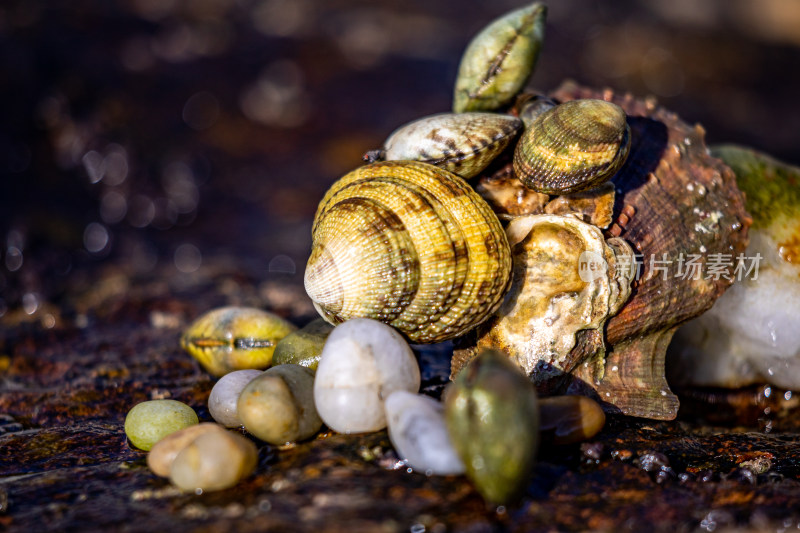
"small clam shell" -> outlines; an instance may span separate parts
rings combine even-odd
[[[443,407],[439,402],[429,397],[404,391],[395,391],[386,399],[385,406],[389,437],[399,456],[406,460],[408,464],[416,470],[427,474],[448,475],[464,474],[464,465],[454,448],[445,425]]]
[[[519,179],[532,190],[549,194],[565,194],[595,187],[610,179],[623,165],[627,157],[630,145],[630,133],[625,112],[615,104],[601,100],[586,99],[570,101],[559,105],[539,115],[524,133],[517,145],[514,156],[514,170]]]
[[[545,23],[547,8],[543,4],[536,3],[511,12],[495,20],[473,38],[467,47],[462,57],[455,86],[454,112],[494,110],[510,102],[522,88],[534,69],[544,36]]]
[[[470,113],[446,113],[425,117],[410,123],[397,130],[385,141],[383,155],[384,160],[415,160],[439,166],[464,178],[469,178],[478,174],[499,154],[505,149],[521,130],[522,122],[518,118],[508,115],[474,112]]]
[[[220,425],[213,423],[202,423],[187,427],[171,434],[157,442],[149,452],[147,458],[147,463],[152,472],[161,477],[169,477],[170,469],[174,460],[180,451],[202,434],[213,431],[225,431]]]
[[[169,476],[172,483],[182,490],[189,492],[199,489],[205,491],[223,490],[231,487],[252,473],[256,466],[258,453],[254,444],[242,436],[229,431],[208,431],[193,440],[177,454],[171,465]]]
[[[290,364],[297,364],[308,368],[312,371],[316,371],[324,344],[333,327],[333,326],[321,318],[314,320],[302,328],[291,333],[278,342],[273,357],[273,365]]]
[[[450,436],[465,465],[467,475],[486,500],[499,504],[510,503],[518,497],[527,483],[533,467],[539,439],[539,407],[533,385],[507,357],[493,350],[487,350],[478,355],[457,377],[445,392],[445,418]]]
[[[399,330],[413,343],[431,343],[452,339],[475,327],[499,305],[506,290],[510,273],[510,249],[499,221],[487,203],[461,178],[436,166],[413,161],[375,163],[358,168],[335,183],[320,203],[312,228],[313,244],[304,279],[306,290],[323,318],[334,324],[358,317],[378,319]]]
[[[128,438],[135,447],[148,451],[159,441],[170,434],[199,422],[197,415],[191,407],[182,402],[164,399],[141,402],[133,407],[127,414],[124,425],[124,429]]]
[[[208,403],[209,412],[216,422],[227,427],[239,427],[244,425],[238,415],[237,404],[239,396],[248,383],[263,373],[261,370],[250,370],[240,370],[229,373],[224,376],[214,385],[209,396]]]
[[[208,372],[218,377],[235,370],[248,369],[265,369],[271,364],[274,349],[278,341],[296,328],[290,323],[274,314],[259,309],[242,307],[224,307],[207,312],[192,323],[181,338],[181,344],[184,349],[199,361]]]
[[[250,382],[241,393],[237,405],[237,411],[247,431],[262,440],[271,444],[280,445],[309,438],[319,431],[322,421],[317,413],[313,398],[314,373],[307,368],[292,364],[285,364],[272,367]]]
[[[397,331],[378,321],[367,319],[352,319],[336,327],[325,344],[314,382],[314,400],[321,419],[332,429],[341,433],[357,433],[377,431],[386,426],[384,400],[395,390],[418,392],[420,384],[420,375],[418,365],[411,349]]]

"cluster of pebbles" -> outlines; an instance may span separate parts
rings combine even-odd
[[[334,431],[347,434],[387,430],[398,455],[415,471],[428,475],[467,475],[487,499],[500,504],[516,497],[530,473],[540,438],[540,421],[551,420],[541,428],[556,443],[576,442],[595,435],[605,423],[601,409],[588,398],[571,397],[537,400],[533,385],[518,368],[497,352],[487,351],[475,359],[445,391],[444,403],[420,393],[420,370],[412,348],[394,328],[372,319],[353,319],[332,328],[316,321],[277,340],[271,349],[286,361],[266,369],[238,369],[222,376],[211,390],[207,409],[217,423],[200,423],[192,408],[176,400],[154,400],[135,405],[126,418],[125,431],[133,446],[149,451],[148,464],[152,471],[186,492],[229,489],[256,469],[257,449],[254,442],[229,428],[242,428],[256,439],[277,446],[314,438],[324,425]],[[224,316],[240,314],[266,321],[281,319],[269,313],[256,313],[246,308],[226,308]],[[205,357],[224,358],[233,348],[229,346]],[[193,336],[196,324],[207,324],[207,314],[188,329],[186,336]],[[227,331],[219,338],[231,338],[235,346],[239,331]],[[270,329],[270,324],[247,324],[251,327]]]

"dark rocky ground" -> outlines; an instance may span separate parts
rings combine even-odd
[[[482,531],[527,530],[786,531],[800,527],[800,421],[797,395],[760,387],[734,393],[683,390],[680,420],[666,423],[612,416],[602,434],[585,444],[545,449],[522,503],[503,509],[488,508],[463,477],[426,477],[400,466],[384,432],[354,438],[330,433],[287,450],[262,447],[258,473],[231,490],[199,495],[181,495],[146,469],[143,453],[127,445],[121,425],[129,408],[140,400],[171,397],[190,403],[206,421],[205,401],[213,382],[177,345],[181,329],[206,309],[225,304],[253,305],[274,310],[301,326],[315,314],[302,290],[302,269],[310,248],[310,218],[328,183],[357,164],[362,151],[377,146],[392,128],[418,116],[447,109],[459,54],[472,33],[512,4],[473,2],[240,1],[164,2],[134,0],[123,2],[7,2],[0,9],[0,366],[0,530],[151,530]],[[709,2],[683,10],[652,2],[552,2],[548,39],[533,85],[551,89],[567,76],[589,84],[656,96],[687,119],[705,124],[710,142],[734,141],[756,146],[794,163],[800,162],[796,69],[800,39],[794,2]],[[445,353],[422,354],[426,391],[439,393],[448,369]]]

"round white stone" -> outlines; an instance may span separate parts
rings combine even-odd
[[[386,399],[385,406],[389,437],[398,454],[414,469],[427,474],[448,475],[464,474],[465,468],[451,442],[444,419],[443,406],[432,398],[403,391],[396,391]]]
[[[263,373],[261,370],[252,370],[248,369],[231,372],[220,378],[212,389],[208,401],[209,412],[216,422],[227,427],[241,427],[243,424],[237,413],[237,405],[238,399],[242,391],[248,383]]]
[[[387,426],[383,401],[393,392],[399,390],[418,392],[420,384],[419,368],[411,348],[398,332],[383,323],[369,319],[359,318],[350,320],[333,329],[323,349],[314,384],[314,400],[318,413],[327,426],[340,433],[357,433],[377,431]]]

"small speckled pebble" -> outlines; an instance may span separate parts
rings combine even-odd
[[[208,403],[209,412],[216,422],[227,427],[241,427],[243,423],[238,415],[237,404],[239,396],[247,384],[257,377],[261,375],[264,371],[256,370],[238,370],[225,375],[214,385],[209,396]]]
[[[181,490],[192,491],[199,489],[206,491],[222,490],[233,486],[253,472],[257,462],[257,449],[251,441],[230,431],[210,431],[199,436],[181,450],[174,459],[169,473],[170,481]]]
[[[212,431],[226,431],[223,427],[214,423],[203,423],[194,425],[175,432],[162,439],[153,446],[147,457],[147,463],[152,472],[161,477],[168,477],[172,463],[179,452],[199,436]]]
[[[135,447],[148,451],[159,441],[168,435],[189,426],[198,424],[199,420],[194,410],[184,403],[174,400],[153,400],[140,403],[133,407],[127,414],[124,425],[125,433]]]
[[[271,444],[279,445],[309,438],[318,432],[322,424],[315,407],[313,397],[313,372],[307,368],[292,364],[274,366],[249,383],[241,393],[237,406],[239,415],[247,431],[262,440]]]

